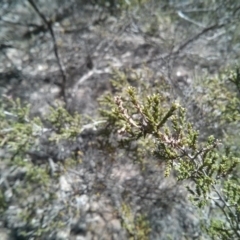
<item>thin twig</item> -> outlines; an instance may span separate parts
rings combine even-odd
[[[158,61],[162,61],[167,62],[167,58],[168,59],[177,55],[178,54],[188,46],[188,45],[196,40],[208,32],[217,28],[219,29],[225,26],[226,24],[227,23],[223,23],[221,24],[215,24],[205,28],[200,32],[189,39],[187,40],[182,44],[175,50],[170,52],[170,53],[162,55],[161,57],[153,59],[150,59],[146,61],[134,64],[133,67],[135,68],[143,64],[143,63],[147,64]]]
[[[67,102],[66,93],[65,91],[67,79],[65,72],[60,60],[59,55],[58,49],[54,32],[52,26],[52,21],[48,21],[45,16],[45,15],[41,13],[41,12],[36,5],[33,0],[28,0],[29,3],[33,8],[42,20],[46,25],[49,31],[52,38],[54,48],[54,52],[57,62],[59,68],[62,76],[62,80],[60,96],[64,97],[63,98],[65,103]]]
[[[225,25],[225,23],[224,23],[220,25],[219,24],[215,24],[205,28],[200,32],[192,37],[192,38],[189,39],[179,46],[173,53],[173,55],[177,55],[178,53],[184,49],[191,43],[198,39],[203,35],[210,31],[215,29],[218,28],[218,29],[224,27]]]
[[[203,28],[206,27],[201,24],[195,21],[187,16],[181,11],[177,11],[178,16],[183,19],[193,24],[198,26],[199,27]]]

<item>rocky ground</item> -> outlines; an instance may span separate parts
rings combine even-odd
[[[231,24],[232,30],[225,26],[204,23],[204,27],[191,22],[184,14],[185,7],[184,3],[177,5],[160,3],[152,0],[140,7],[136,6],[126,11],[115,10],[113,14],[108,9],[79,1],[54,1],[47,4],[45,0],[37,1],[37,6],[47,19],[53,19],[52,29],[54,33],[54,39],[41,17],[31,5],[31,1],[3,1],[1,11],[3,16],[0,20],[0,93],[3,99],[20,97],[23,101],[31,104],[31,115],[43,117],[49,113],[49,106],[55,106],[55,100],[65,101],[66,107],[70,113],[76,112],[98,119],[98,99],[102,94],[113,90],[110,83],[113,69],[125,70],[131,68],[138,72],[144,68],[151,70],[151,78],[145,81],[157,81],[162,77],[167,78],[172,87],[171,98],[180,100],[187,108],[192,109],[188,102],[193,102],[199,89],[197,80],[206,74],[214,75],[223,67],[236,63],[239,58],[239,45],[234,42],[236,26]],[[127,239],[132,229],[126,229],[123,223],[130,220],[123,214],[119,214],[118,210],[123,208],[123,203],[128,202],[132,209],[132,217],[143,211],[146,214],[151,226],[150,239],[197,239],[201,236],[200,217],[187,199],[185,187],[176,181],[173,176],[168,179],[163,178],[163,168],[154,169],[150,164],[146,171],[142,172],[138,165],[131,163],[128,156],[122,156],[120,150],[112,155],[98,148],[96,132],[92,130],[85,130],[74,144],[65,143],[55,146],[44,145],[44,136],[41,151],[31,157],[37,159],[46,159],[50,156],[58,161],[65,160],[73,151],[80,150],[82,155],[82,163],[69,169],[55,181],[52,190],[57,192],[58,198],[48,205],[38,209],[36,221],[45,216],[42,224],[49,224],[52,218],[60,213],[64,223],[64,227],[55,229],[41,239]],[[10,205],[1,220],[0,239],[39,239],[33,237],[19,238],[19,230],[27,228],[17,214],[21,209],[18,204]],[[21,174],[20,169],[8,168],[2,163],[0,186],[5,178],[13,186]],[[207,127],[196,120],[198,115],[194,114],[193,120],[198,128]],[[36,192],[36,202],[40,194]],[[71,206],[66,208],[66,202]],[[192,9],[190,3],[187,8]]]

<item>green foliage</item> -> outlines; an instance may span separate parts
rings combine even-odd
[[[54,163],[59,170],[53,169],[48,156],[39,159],[38,155],[34,155],[34,152],[40,151],[41,139],[46,136],[49,143],[55,142],[59,144],[61,140],[75,140],[77,135],[81,132],[81,120],[80,116],[76,114],[72,116],[62,107],[51,109],[48,117],[44,121],[52,128],[45,128],[43,122],[38,118],[31,119],[29,115],[29,106],[23,106],[19,100],[15,101],[7,100],[0,104],[0,141],[1,147],[4,153],[0,163],[10,173],[15,171],[16,175],[11,176],[12,180],[8,180],[8,189],[3,181],[0,185],[0,210],[4,215],[9,206],[14,205],[18,206],[14,222],[21,222],[21,227],[17,228],[17,234],[26,238],[33,238],[42,237],[51,233],[56,229],[61,227],[65,224],[59,211],[54,212],[54,206],[57,199],[56,194],[58,190],[58,177],[60,173],[60,165],[65,163]],[[5,178],[8,179],[7,173]],[[7,195],[6,192],[12,193]],[[61,168],[64,169],[66,165]]]
[[[76,113],[72,116],[69,112],[68,113],[64,107],[60,106],[55,111],[52,107],[50,110],[51,112],[47,120],[50,122],[54,129],[54,133],[51,138],[51,140],[58,141],[61,139],[75,139],[82,130],[81,129],[82,120],[80,115]]]
[[[103,102],[104,109],[101,113],[106,119],[113,133],[117,134],[121,146],[126,147],[134,141],[141,142],[142,139],[147,139],[144,147],[151,146],[152,150],[152,154],[160,164],[165,163],[165,176],[169,176],[173,169],[176,173],[179,181],[189,180],[194,183],[193,187],[187,186],[193,203],[201,209],[211,205],[214,201],[215,207],[213,212],[211,224],[207,226],[211,231],[206,230],[210,236],[219,236],[223,239],[230,236],[231,239],[236,239],[240,237],[239,226],[239,214],[240,202],[239,181],[234,175],[234,171],[239,167],[240,159],[236,153],[232,152],[228,146],[224,146],[220,141],[211,136],[203,142],[199,140],[200,133],[194,129],[193,125],[185,118],[185,111],[178,103],[172,103],[160,93],[147,95],[146,92],[139,92],[137,87],[131,87],[125,80],[126,86],[122,86],[122,90],[114,97],[106,96]],[[240,100],[232,100],[232,98],[228,101],[223,99],[223,96],[228,96],[233,90],[226,87],[226,83],[220,79],[220,95],[221,103],[217,101],[214,107],[213,115],[218,109],[225,114],[220,118],[228,120],[232,112],[234,116],[234,120],[237,121],[235,111],[229,108],[229,102],[236,111],[237,105],[233,105]],[[227,74],[228,78],[237,85],[239,74]],[[221,215],[221,223],[214,218],[214,214]],[[218,232],[221,227],[222,233]],[[225,91],[221,91],[222,87]]]
[[[151,231],[149,223],[146,216],[142,214],[134,215],[131,209],[131,207],[125,204],[122,204],[121,212],[120,213],[122,220],[123,223],[122,224],[124,228],[125,228],[129,235],[129,240],[136,239],[143,240],[147,240],[150,232]]]
[[[101,107],[100,112],[108,127],[104,130],[107,137],[114,134],[117,145],[112,149],[110,140],[108,148],[114,151],[119,148],[125,150],[128,154],[132,153],[131,158],[144,171],[147,164],[153,164],[165,167],[165,176],[168,177],[174,171],[178,181],[186,181],[191,201],[204,213],[206,208],[212,208],[210,218],[203,220],[203,229],[212,239],[240,239],[239,223],[240,209],[239,164],[239,137],[235,132],[239,125],[239,70],[225,72],[218,77],[207,79],[202,83],[205,88],[206,97],[201,99],[207,106],[205,110],[209,119],[214,119],[219,128],[224,129],[225,133],[220,141],[212,135],[202,141],[201,132],[194,129],[194,124],[188,121],[185,110],[179,103],[172,101],[167,92],[170,88],[163,77],[157,82],[145,81],[145,78],[151,78],[151,72],[146,69],[139,72],[129,69],[124,72],[115,69],[113,73],[112,86],[115,96],[109,93],[100,98]],[[53,186],[57,183],[59,174],[52,170],[47,158],[36,165],[30,153],[34,150],[38,151],[43,134],[47,134],[47,142],[60,145],[62,141],[75,141],[77,136],[83,131],[82,125],[85,120],[77,114],[71,115],[62,106],[51,110],[49,115],[44,121],[52,128],[46,128],[39,118],[29,118],[29,107],[22,106],[20,102],[7,101],[1,102],[0,121],[0,143],[4,153],[4,157],[1,161],[1,165],[10,167],[22,172],[21,179],[11,182],[8,190],[2,183],[0,187],[0,209],[3,214],[11,204],[18,204],[20,210],[18,214],[19,219],[25,227],[19,228],[19,236],[32,237],[41,237],[55,229],[64,226],[62,211],[54,213],[52,217],[44,220],[44,210],[52,208],[57,198],[56,193],[58,189]],[[146,215],[133,212],[127,203],[122,205],[120,213],[123,226],[128,233],[130,239],[148,239],[151,229]],[[6,194],[6,189],[13,193],[10,199]],[[63,166],[64,162],[56,165],[66,168],[68,164]],[[219,88],[215,88],[217,83]],[[44,196],[39,198],[39,194]],[[75,163],[71,161],[71,165]]]
[[[0,194],[0,214],[1,212],[2,214],[7,207],[7,203],[3,192],[1,189]]]

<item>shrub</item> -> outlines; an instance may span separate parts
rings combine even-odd
[[[199,140],[200,133],[194,129],[194,126],[185,118],[185,110],[181,107],[179,103],[172,103],[164,95],[164,91],[160,88],[157,93],[150,93],[149,96],[147,90],[142,87],[141,79],[139,85],[135,87],[130,86],[125,80],[125,85],[118,89],[117,95],[113,97],[105,96],[102,101],[104,108],[101,113],[107,120],[112,133],[116,134],[121,147],[128,149],[130,144],[137,141],[140,147],[143,151],[148,151],[149,145],[153,156],[155,156],[156,164],[165,164],[165,176],[169,176],[172,170],[176,173],[178,181],[193,182],[187,186],[192,201],[199,209],[203,209],[205,215],[204,228],[208,235],[215,239],[237,239],[240,237],[239,220],[240,198],[239,179],[235,173],[239,166],[240,159],[237,151],[232,151],[231,147],[226,143],[224,139],[221,141],[210,136],[204,141]],[[219,101],[214,98],[214,103],[210,112],[214,114],[217,110],[221,112],[219,121],[223,120],[232,123],[238,119],[238,99],[234,91],[226,88],[226,84],[230,79],[238,88],[239,82],[239,69],[235,72],[231,72],[226,75],[217,82],[209,84],[208,90],[215,86],[215,93],[207,96],[211,98],[220,91],[225,97],[219,96]],[[123,77],[118,76],[114,82],[114,86],[118,86],[117,81],[123,82]],[[206,214],[207,209],[211,209],[209,222]],[[216,88],[217,83],[222,82],[220,88]],[[138,156],[138,151],[136,150],[136,156]],[[142,145],[142,140],[144,140],[144,145]]]

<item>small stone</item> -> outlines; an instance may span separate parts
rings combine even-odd
[[[56,240],[65,240],[69,238],[69,231],[65,229],[66,230],[59,231],[56,235]]]

